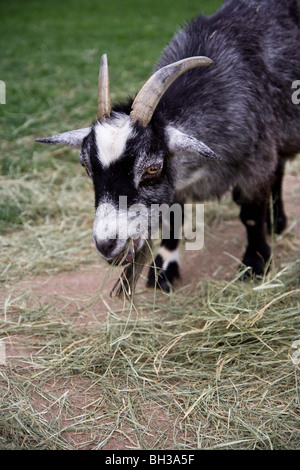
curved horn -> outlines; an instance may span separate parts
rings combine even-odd
[[[187,71],[196,67],[203,66],[209,66],[213,64],[212,60],[203,56],[194,56],[175,62],[160,69],[151,76],[141,89],[133,102],[132,109],[130,116],[133,123],[138,121],[145,127],[149,123],[158,104],[163,95],[174,81],[182,74]]]
[[[100,70],[99,71],[98,94],[98,107],[97,116],[99,122],[103,122],[106,117],[110,116],[111,110],[110,96],[109,85],[109,79],[107,59],[107,55],[103,54],[101,58]]]

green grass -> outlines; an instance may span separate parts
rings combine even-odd
[[[97,80],[100,56],[104,52],[108,53],[112,98],[116,101],[136,92],[149,75],[162,50],[179,26],[200,12],[212,13],[222,1],[156,0],[67,1],[12,0],[0,4],[1,26],[0,79],[6,82],[6,105],[0,105],[0,279],[1,285],[0,350],[5,343],[8,354],[6,365],[0,365],[0,449],[83,449],[119,445],[129,448],[176,449],[214,448],[229,449],[299,449],[299,367],[292,362],[292,343],[299,338],[299,272],[298,239],[292,220],[289,231],[275,241],[287,255],[281,267],[276,267],[259,283],[242,283],[235,277],[229,280],[205,280],[191,287],[177,290],[168,297],[139,290],[135,303],[127,303],[122,307],[106,307],[104,322],[97,308],[103,299],[101,290],[83,302],[65,295],[44,300],[35,290],[37,285],[19,286],[18,282],[36,276],[77,270],[82,272],[97,261],[91,237],[93,220],[93,190],[78,162],[78,151],[37,145],[33,139],[66,130],[89,125],[95,118]],[[211,234],[218,222],[236,218],[236,208],[227,199],[221,209],[217,204],[207,205],[206,220]],[[300,175],[299,161],[289,167],[289,174]]]
[[[41,160],[44,152],[28,138],[79,126],[86,126],[95,118],[97,81],[100,57],[103,52],[107,53],[109,58],[112,98],[117,100],[137,91],[140,85],[149,75],[162,50],[180,24],[197,14],[201,8],[190,0],[183,5],[164,0],[149,2],[145,0],[113,0],[109,2],[90,0],[83,5],[78,1],[62,2],[44,1],[42,8],[39,1],[30,0],[25,3],[20,1],[4,2],[0,5],[1,21],[1,62],[0,77],[6,84],[6,105],[0,107],[1,129],[1,141],[5,140],[7,146],[1,154],[1,162],[2,174],[14,175],[19,172],[29,172],[33,169],[41,170],[49,162]],[[206,12],[212,12],[220,2],[206,2],[210,5],[202,9]],[[37,151],[41,159],[33,159]]]

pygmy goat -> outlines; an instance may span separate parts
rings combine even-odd
[[[234,201],[241,206],[240,217],[247,230],[248,244],[242,260],[243,264],[250,267],[254,275],[263,274],[270,257],[270,248],[266,239],[267,230],[279,233],[287,226],[281,193],[285,162],[300,152],[300,107],[292,102],[292,85],[300,76],[300,12],[297,0],[226,0],[218,12],[209,17],[199,16],[176,34],[164,51],[154,73],[142,88],[135,98],[111,108],[106,54],[102,56],[99,78],[97,121],[90,127],[38,140],[45,143],[66,145],[81,149],[80,160],[94,184],[96,210],[93,234],[96,250],[107,261],[125,265],[123,278],[131,286],[148,258],[150,247],[148,229],[153,205],[183,203],[188,200],[201,201],[221,197],[228,189],[232,189]],[[170,237],[162,238],[161,247],[148,275],[148,286],[158,285],[167,292],[175,278],[179,276],[177,227],[172,216],[170,222]],[[146,208],[143,215],[144,224],[132,224],[141,207]],[[127,207],[121,205],[121,196],[126,199]],[[133,212],[127,211],[128,206],[137,209]]]

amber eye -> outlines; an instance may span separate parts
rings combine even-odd
[[[151,175],[155,175],[160,170],[160,166],[153,166],[149,167],[146,171],[147,174]]]
[[[82,163],[82,166],[85,170],[89,178],[90,176],[91,178],[91,175],[86,165]]]

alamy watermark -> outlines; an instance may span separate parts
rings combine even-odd
[[[111,239],[115,239],[126,240],[130,238],[135,239],[142,238],[156,240],[161,237],[165,240],[174,239],[185,239],[185,246],[186,250],[199,250],[203,248],[204,242],[204,204],[184,204],[183,206],[177,203],[170,206],[167,204],[152,204],[149,208],[141,203],[131,205],[127,207],[127,196],[120,196],[118,207],[110,203],[101,203],[97,208],[94,229],[94,234],[98,240]]]
[[[292,89],[295,90],[292,95],[292,100],[293,104],[298,105],[300,104],[300,80],[297,80],[292,83]]]
[[[6,104],[6,87],[5,82],[0,80],[0,104]]]

